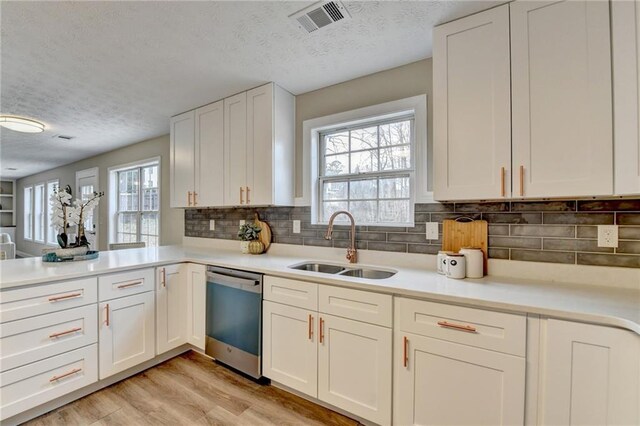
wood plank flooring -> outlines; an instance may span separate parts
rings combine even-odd
[[[191,351],[125,380],[66,405],[26,423],[30,426],[59,425],[249,425],[327,425],[346,426],[359,425],[356,421],[272,386],[260,385],[220,366],[201,354]]]

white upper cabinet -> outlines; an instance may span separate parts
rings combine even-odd
[[[635,333],[622,329],[550,319],[546,321],[546,331],[543,347],[541,375],[537,385],[541,387],[539,404],[538,425],[640,425],[640,340]]]
[[[273,83],[268,84],[171,118],[171,207],[206,207],[260,205],[294,205],[294,157],[295,97]]]
[[[638,71],[640,67],[640,5],[637,1],[615,0],[612,3],[612,47],[613,69],[614,111],[615,163],[615,193],[619,195],[640,194],[640,75]]]
[[[513,197],[549,197],[611,195],[613,191],[613,153],[610,28],[609,23],[609,3],[605,1],[517,1],[510,4],[511,20],[512,107]]]
[[[191,194],[194,190],[195,146],[194,140],[195,134],[195,111],[190,111],[171,118],[170,123],[170,195],[171,207],[186,207],[190,205]]]
[[[224,115],[223,100],[200,108],[195,111],[195,171],[192,205],[197,206],[216,206],[223,205],[224,197],[224,190],[223,186],[225,169],[223,151],[224,153]]]
[[[433,49],[434,83],[434,178],[435,198],[440,200],[509,197],[510,191],[511,147],[509,19],[509,5],[504,5],[435,28]]]

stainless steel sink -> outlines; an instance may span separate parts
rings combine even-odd
[[[308,271],[324,273],[331,274],[336,274],[345,270],[345,268],[341,266],[328,264],[318,263],[304,263],[302,264],[289,266],[289,268],[294,269]]]
[[[289,266],[289,268],[298,270],[316,272],[330,274],[336,274],[344,276],[371,279],[383,279],[391,277],[395,275],[396,271],[381,270],[366,268],[354,268],[331,264],[328,264],[316,262],[306,262],[304,263]]]
[[[388,271],[384,270],[366,269],[349,269],[340,273],[340,275],[360,278],[373,279],[383,279],[388,278],[394,276],[396,272]]]

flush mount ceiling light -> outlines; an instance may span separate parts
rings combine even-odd
[[[7,115],[0,115],[0,126],[8,129],[20,132],[29,133],[39,133],[44,131],[45,125],[37,121],[20,117]]]

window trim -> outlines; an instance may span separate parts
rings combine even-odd
[[[46,223],[47,207],[45,199],[46,195],[46,182],[40,182],[33,185],[32,210],[32,229],[33,227],[32,236],[32,240],[37,243],[45,245],[46,241]],[[36,225],[36,216],[41,214],[41,225],[39,231],[42,232],[42,239],[38,239],[36,233],[38,229]],[[42,211],[38,214],[35,210],[37,198],[39,198],[41,202]],[[39,187],[43,188],[42,189],[42,197],[37,197],[37,192]]]
[[[108,244],[113,244],[117,243],[117,223],[119,211],[118,188],[118,172],[124,171],[136,168],[140,168],[157,164],[158,168],[158,189],[158,203],[159,209],[157,210],[158,216],[158,247],[162,244],[162,176],[162,164],[160,155],[151,158],[119,165],[108,168],[109,184],[109,188],[108,207],[109,211],[108,232]],[[138,214],[142,213],[142,210],[137,210]],[[138,238],[140,235],[140,229],[138,229]]]
[[[316,196],[314,200],[315,219],[314,224],[328,224],[328,218],[324,218],[322,214],[324,200],[323,195],[323,183],[328,182],[354,181],[361,180],[400,177],[409,177],[409,194],[408,198],[382,199],[378,197],[369,199],[359,199],[354,201],[378,201],[409,200],[409,220],[405,222],[386,222],[382,221],[370,222],[358,222],[358,225],[367,226],[406,227],[414,227],[416,156],[415,158],[416,149],[415,112],[405,114],[392,114],[394,116],[372,117],[368,120],[346,125],[342,125],[327,127],[318,132],[317,157],[318,170],[316,177]],[[375,172],[351,173],[327,176],[322,174],[327,156],[324,152],[325,147],[324,136],[328,134],[388,124],[410,120],[411,132],[411,138],[410,143],[390,145],[383,147],[387,148],[409,146],[411,163],[409,168],[396,170],[379,170]],[[377,150],[381,150],[379,143],[378,148],[350,150],[344,152],[347,154]],[[349,193],[348,198],[344,200],[334,200],[350,202]]]
[[[34,185],[32,184],[23,187],[23,204],[22,208],[23,214],[23,240],[28,241],[34,241],[33,217],[34,215]],[[28,200],[29,202],[29,220],[27,220],[27,211],[26,207],[27,195],[26,197],[27,189],[29,192]],[[29,236],[27,236],[26,230],[29,230]]]
[[[413,193],[413,203],[433,202],[433,193],[428,190],[428,172],[427,168],[428,160],[427,121],[427,95],[423,94],[380,104],[303,121],[302,184],[302,196],[295,198],[295,206],[311,206],[311,223],[319,223],[315,207],[318,197],[318,171],[319,135],[323,130],[365,122],[375,118],[380,119],[386,117],[392,118],[413,113],[414,117],[414,150],[412,154],[415,160],[414,165],[414,180],[411,186]]]

